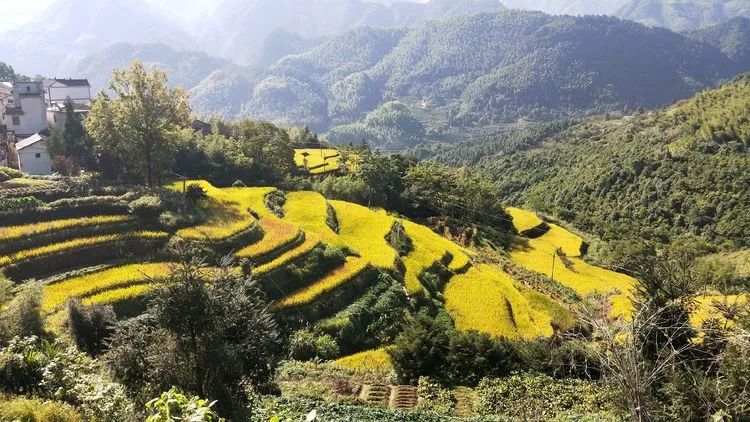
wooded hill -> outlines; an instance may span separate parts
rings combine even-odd
[[[750,102],[750,75],[746,74],[719,88],[703,92],[674,106],[620,119],[595,119],[572,123],[564,122],[512,132],[493,140],[415,150],[419,155],[455,165],[475,164],[478,170],[495,179],[508,201],[558,215],[582,229],[597,234],[610,241],[639,238],[667,244],[690,234],[716,245],[728,248],[747,247],[750,236],[750,205],[747,198],[747,188],[750,184],[749,166],[750,128],[746,115]]]

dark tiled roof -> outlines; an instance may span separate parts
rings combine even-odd
[[[90,85],[87,79],[53,79],[52,81],[68,87],[79,86],[90,86]]]

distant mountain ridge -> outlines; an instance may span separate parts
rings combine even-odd
[[[0,35],[0,57],[14,65],[19,71],[33,75],[69,77],[82,58],[117,42],[143,43],[152,42],[160,42],[177,49],[195,49],[195,44],[191,36],[159,13],[143,0],[100,0],[96,2],[85,0],[56,0],[44,12],[22,27]]]
[[[616,15],[624,19],[633,20],[651,26],[665,27],[677,31],[690,31],[721,23],[735,17],[750,17],[750,2],[745,0],[632,0],[618,11]]]
[[[406,148],[423,141],[464,139],[478,131],[522,120],[536,121],[589,114],[666,105],[721,82],[750,67],[741,52],[748,36],[746,21],[738,21],[705,34],[680,34],[610,17],[549,16],[540,12],[500,11],[433,21],[412,29],[358,28],[330,39],[304,53],[288,55],[270,67],[243,67],[199,53],[170,51],[150,52],[154,47],[117,47],[86,59],[90,66],[80,68],[81,73],[102,71],[106,80],[111,69],[137,58],[171,71],[172,81],[190,90],[193,107],[201,115],[219,114],[227,118],[245,117],[268,120],[283,125],[308,125],[316,131],[328,131],[332,141],[343,142],[365,138],[374,145],[393,149]]]

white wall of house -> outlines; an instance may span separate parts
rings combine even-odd
[[[47,149],[47,140],[42,140],[20,150],[18,152],[21,170],[26,173],[33,175],[48,175],[52,174],[52,161]]]
[[[14,131],[19,135],[31,135],[47,128],[47,120],[46,105],[42,96],[24,96],[21,98],[22,106],[22,114],[4,114],[2,124],[7,125],[8,129]]]
[[[46,114],[47,116],[47,120],[49,127],[57,129],[62,129],[64,126],[66,118],[66,113],[63,111],[59,111],[47,109]]]
[[[90,96],[90,87],[86,86],[62,86],[58,83],[54,83],[47,88],[46,98],[47,96],[47,105],[58,102],[62,103],[69,97],[74,103],[85,104],[90,104],[91,101]]]

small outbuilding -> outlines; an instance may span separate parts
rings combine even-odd
[[[15,146],[18,156],[20,170],[31,175],[50,175],[53,173],[51,156],[48,151],[47,140],[47,136],[41,133],[37,133],[16,143]]]

